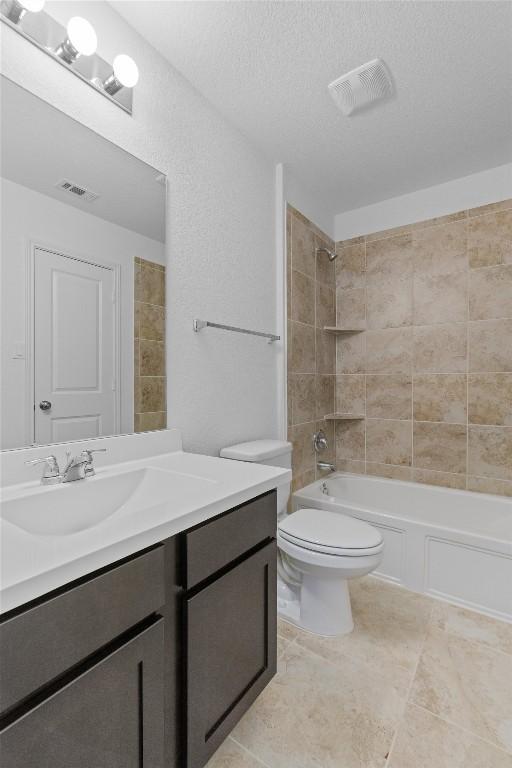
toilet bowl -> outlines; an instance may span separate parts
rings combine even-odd
[[[280,550],[288,561],[289,566],[299,574],[300,589],[297,597],[298,605],[286,605],[286,599],[282,600],[282,612],[285,618],[305,629],[316,634],[331,636],[349,633],[353,628],[353,623],[348,585],[348,579],[368,574],[378,566],[382,558],[383,540],[379,532],[366,523],[342,514],[319,509],[300,509],[281,520],[278,524],[277,544]]]
[[[278,611],[283,619],[315,634],[331,636],[349,633],[353,628],[353,623],[348,585],[348,579],[368,574],[378,566],[382,558],[383,540],[378,530],[367,523],[337,512],[315,509],[300,509],[290,514],[286,513],[291,488],[289,483],[277,488],[278,600]],[[271,440],[258,440],[228,447],[221,450],[220,457],[283,467],[291,467],[291,442]]]

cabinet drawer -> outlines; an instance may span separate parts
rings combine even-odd
[[[5,711],[85,658],[146,617],[160,609],[165,602],[164,587],[164,548],[160,546],[107,571],[92,577],[0,624],[0,711]]]
[[[276,672],[276,542],[272,541],[186,600],[187,632],[186,636],[187,672],[187,745],[186,768],[202,768]]]
[[[193,529],[186,533],[186,589],[191,588],[265,540],[275,537],[277,521],[277,498],[276,491],[272,491],[226,513]]]

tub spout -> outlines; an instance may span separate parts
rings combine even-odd
[[[317,464],[318,469],[323,471],[328,470],[332,472],[336,472],[336,466],[328,462],[321,461],[317,462]]]

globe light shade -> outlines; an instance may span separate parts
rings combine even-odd
[[[97,35],[92,25],[85,19],[76,15],[69,20],[67,27],[68,40],[76,51],[82,55],[89,56],[95,53],[97,46]]]
[[[114,76],[124,87],[131,88],[137,84],[139,77],[139,73],[138,68],[134,60],[129,56],[125,54],[119,54],[114,58],[113,65],[113,70]]]

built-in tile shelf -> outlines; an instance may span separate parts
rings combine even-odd
[[[360,333],[366,330],[366,328],[350,328],[334,326],[324,326],[324,331],[331,333],[338,334]]]
[[[360,414],[344,413],[331,413],[333,414],[328,414],[324,416],[324,420],[329,421],[341,421],[358,420],[362,420],[366,417]]]

